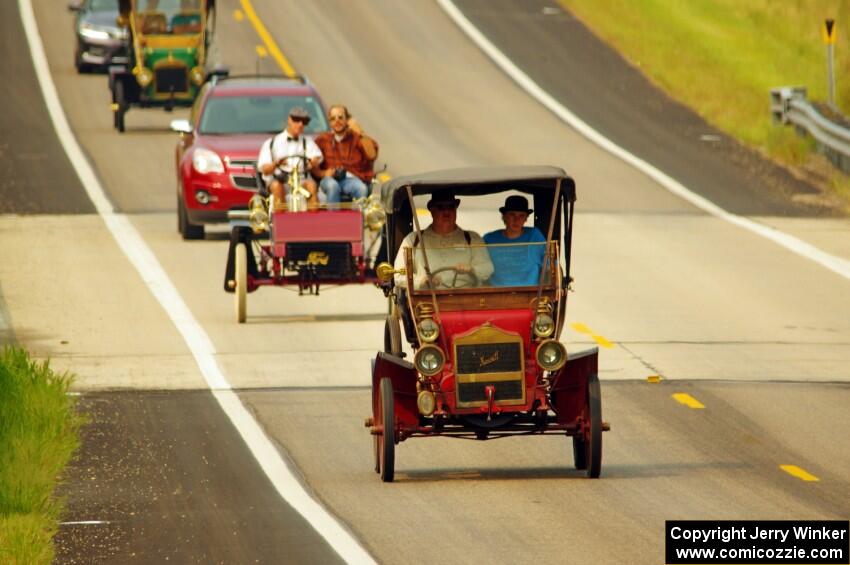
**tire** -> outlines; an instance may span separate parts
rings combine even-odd
[[[247,292],[247,246],[243,243],[238,243],[235,247],[235,279],[236,283],[234,292],[237,323],[244,323],[246,320]]]
[[[75,52],[74,61],[74,65],[78,74],[85,74],[91,71],[89,65],[83,62],[79,50]]]
[[[380,460],[380,475],[383,482],[392,482],[394,478],[394,458],[395,436],[394,424],[395,420],[394,415],[394,404],[392,382],[388,377],[383,377],[380,382],[380,411],[381,419],[380,424],[384,432],[378,438],[378,453]]]
[[[118,109],[114,111],[114,126],[117,131],[121,133],[125,132],[125,121],[124,117],[127,109],[124,83],[120,80],[116,80],[113,86],[113,95],[114,103],[118,105]]]
[[[577,470],[583,470],[587,469],[587,457],[586,444],[583,436],[577,435],[572,436],[574,465]]]
[[[384,352],[399,357],[401,354],[402,349],[401,340],[401,334],[399,322],[396,318],[391,315],[388,315],[385,320],[384,343]]]
[[[190,223],[181,191],[178,195],[178,230],[184,240],[196,240],[203,239],[205,235],[205,229],[203,225],[195,225]]]
[[[591,374],[588,379],[587,418],[585,441],[586,447],[587,475],[590,478],[598,478],[601,472],[602,450],[602,427],[601,404],[601,390],[599,380],[597,374]]]

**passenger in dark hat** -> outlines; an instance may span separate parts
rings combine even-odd
[[[433,276],[432,281],[435,288],[461,288],[481,285],[489,278],[493,271],[493,265],[483,241],[477,233],[461,229],[457,224],[457,209],[461,201],[450,191],[440,191],[432,194],[427,206],[432,218],[432,223],[419,234],[415,231],[407,235],[399,249],[395,262],[395,269],[405,268],[405,249],[415,248],[413,276],[415,289],[425,287],[428,283],[428,277],[424,267],[424,259],[421,249],[423,241],[430,270]],[[406,286],[407,282],[405,275],[396,275],[396,285]]]
[[[504,205],[499,208],[505,228],[487,233],[483,239],[487,244],[495,269],[489,283],[495,286],[530,286],[537,285],[541,266],[545,253],[545,237],[539,229],[533,226],[524,226],[533,210],[529,207],[527,198],[520,195],[512,195],[507,197]]]
[[[301,178],[301,184],[309,193],[309,204],[314,207],[318,206],[320,197],[316,183],[309,175],[310,171],[316,169],[322,160],[322,152],[311,137],[304,134],[305,128],[311,120],[309,112],[301,106],[295,106],[289,111],[285,130],[266,141],[263,145],[258,156],[257,169],[261,172],[269,190],[277,202],[283,202],[286,194],[290,193],[292,188],[288,186],[289,177],[294,167],[298,167]]]

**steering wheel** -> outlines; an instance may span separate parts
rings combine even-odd
[[[469,288],[479,286],[479,280],[473,270],[463,273],[453,266],[446,266],[431,272],[432,277],[444,272],[454,271],[454,276],[450,284],[449,284],[441,278],[440,284],[448,288]],[[462,284],[458,286],[458,278],[460,274],[470,278],[461,280]]]

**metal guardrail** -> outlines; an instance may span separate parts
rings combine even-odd
[[[770,90],[771,103],[770,108],[773,121],[784,125],[793,124],[798,132],[802,134],[808,133],[816,140],[820,151],[828,157],[835,166],[846,172],[850,172],[850,128],[834,123],[825,117],[812,105],[806,100],[807,92],[805,87],[779,87]]]

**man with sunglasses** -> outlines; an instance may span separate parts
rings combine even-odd
[[[481,286],[493,273],[494,267],[482,238],[477,233],[461,229],[456,223],[457,211],[460,201],[452,193],[444,191],[433,194],[427,205],[432,217],[432,224],[419,234],[414,231],[406,236],[401,245],[394,262],[394,268],[398,270],[405,267],[405,250],[411,247],[415,249],[413,279],[415,288],[425,288],[429,284],[420,244],[424,242],[425,252],[435,289],[442,289]],[[406,275],[395,275],[396,286],[406,287],[407,283]]]
[[[296,106],[289,111],[286,130],[265,141],[258,156],[257,169],[261,172],[270,192],[278,202],[285,200],[285,193],[289,191],[288,178],[294,167],[298,167],[302,180],[301,185],[310,192],[309,205],[315,208],[323,198],[318,193],[316,183],[308,173],[317,168],[322,159],[322,153],[312,138],[304,135],[304,130],[310,119],[309,113],[302,107]]]
[[[342,193],[354,199],[368,196],[368,185],[374,176],[373,165],[378,153],[378,143],[364,134],[357,123],[351,116],[346,106],[337,104],[330,107],[328,114],[329,123],[332,131],[319,134],[316,138],[316,143],[322,152],[324,160],[318,174],[321,179],[319,187],[329,203],[340,202]]]

